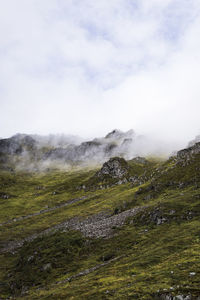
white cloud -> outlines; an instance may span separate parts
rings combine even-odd
[[[179,139],[185,141],[191,138],[200,131],[200,122],[198,116],[200,105],[199,77],[200,73],[200,5],[198,0],[139,0],[112,0],[108,1],[78,0],[45,0],[41,1],[37,0],[0,1],[0,106],[1,111],[0,126],[0,136],[7,136],[19,132],[45,133],[54,132],[63,132],[87,136],[103,134],[115,127],[126,129],[132,127],[139,132],[163,135],[168,139]]]

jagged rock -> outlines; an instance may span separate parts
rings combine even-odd
[[[8,139],[4,139],[0,140],[0,153],[12,155],[16,154],[17,155],[21,154],[23,151],[28,150],[26,151],[35,150],[36,148],[36,142],[31,136],[22,134],[18,134]]]
[[[39,171],[49,171],[52,169],[61,169],[79,165],[91,165],[103,163],[112,157],[122,157],[129,160],[136,156],[139,153],[143,153],[141,149],[145,145],[141,146],[142,141],[146,139],[145,137],[138,137],[132,129],[126,132],[115,129],[104,137],[94,139],[90,141],[81,142],[80,138],[76,141],[75,137],[60,136],[53,135],[45,136],[18,134],[8,139],[0,139],[0,166],[3,170],[11,167],[14,170],[21,170],[38,172]],[[139,162],[144,164],[144,160]]]
[[[112,132],[108,133],[105,137],[106,139],[113,138],[122,138],[126,139],[131,138],[135,135],[134,131],[132,129],[126,132],[125,133],[117,129],[114,129]]]
[[[110,157],[125,153],[126,154],[129,147],[132,142],[132,138],[134,137],[134,133],[132,129],[127,132],[123,132],[118,130],[114,130],[103,138],[96,138],[91,141],[83,142],[79,145],[67,145],[69,146],[64,148],[62,147],[50,149],[43,154],[43,160],[48,160],[48,159],[52,160],[62,159],[67,162],[96,161],[100,162],[104,162],[105,160],[110,158]]]
[[[143,164],[147,163],[146,159],[142,157],[133,158],[139,154],[144,155],[145,151],[141,150],[145,148],[145,144],[141,141],[145,141],[145,137],[141,137],[136,135],[133,130],[125,132],[116,129],[101,138],[96,138],[90,141],[75,143],[75,139],[63,138],[58,138],[57,143],[54,135],[53,140],[49,137],[42,137],[31,135],[19,134],[7,139],[0,139],[0,168],[7,170],[23,170],[36,172],[42,170],[49,170],[53,169],[79,165],[86,165],[103,163],[112,157],[122,157],[128,160],[133,159],[136,163]],[[187,164],[190,160],[191,157],[200,152],[200,142],[199,142],[186,149],[179,151],[174,159],[178,163]]]
[[[96,173],[96,176],[100,177],[104,177],[106,175],[111,177],[112,178],[123,178],[128,172],[128,164],[125,160],[125,159],[117,157],[113,157],[115,158],[112,158],[108,161],[104,163],[101,169],[101,170]]]
[[[8,154],[12,155],[14,154],[18,154],[22,152],[22,148],[21,145],[17,142],[11,139],[3,139],[1,140],[0,141],[0,152],[4,154]]]
[[[195,155],[200,153],[200,142],[190,147],[177,152],[177,156],[178,160],[182,160],[182,159],[186,161],[188,160]]]

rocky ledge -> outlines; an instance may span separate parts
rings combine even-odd
[[[96,174],[96,176],[102,178],[106,176],[108,176],[112,178],[117,178],[121,179],[122,178],[126,175],[128,174],[128,170],[129,168],[128,164],[125,159],[119,157],[115,157],[108,160],[108,161],[104,163],[101,169]]]

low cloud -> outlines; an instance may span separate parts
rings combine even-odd
[[[172,0],[146,0],[134,1],[124,0],[106,1],[78,0],[74,1],[32,0],[28,2],[24,0],[9,0],[0,4],[0,69],[0,103],[1,107],[0,124],[0,136],[5,137],[20,132],[44,134],[63,132],[87,137],[100,136],[114,128],[125,130],[133,128],[139,133],[151,135],[167,141],[175,141],[182,145],[200,132],[200,120],[198,114],[200,107],[199,79],[200,75],[200,5],[198,0]]]

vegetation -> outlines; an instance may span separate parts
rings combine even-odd
[[[195,154],[186,164],[174,157],[166,161],[152,160],[133,160],[128,162],[128,174],[125,181],[119,182],[108,176],[98,179],[96,169],[65,172],[50,172],[37,174],[2,171],[0,175],[0,200],[1,206],[0,215],[1,245],[3,250],[11,241],[19,241],[32,235],[37,234],[62,222],[76,218],[82,220],[103,212],[113,216],[137,207],[142,208],[135,216],[127,218],[124,225],[118,228],[112,227],[113,234],[104,238],[92,238],[82,235],[80,231],[64,229],[54,230],[43,236],[37,236],[33,241],[25,242],[23,246],[10,252],[1,252],[0,263],[0,282],[1,298],[6,299],[10,297],[24,299],[160,299],[166,295],[190,295],[192,299],[197,299],[200,295],[200,195],[200,154]],[[63,205],[73,199],[79,199],[67,205]],[[31,217],[18,220],[22,215]],[[32,214],[42,212],[36,216]]]

